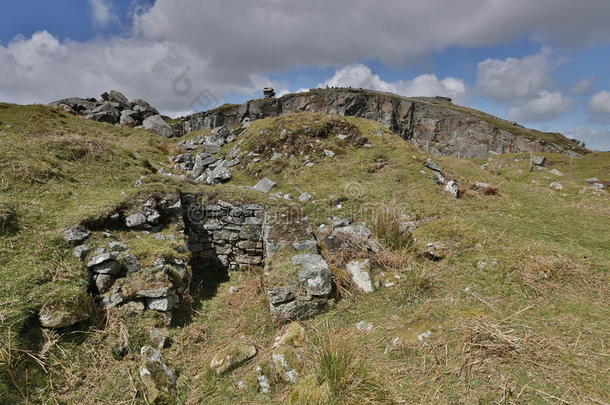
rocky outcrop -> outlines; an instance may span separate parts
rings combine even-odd
[[[151,130],[159,135],[167,138],[182,135],[181,128],[176,128],[171,125],[159,114],[158,110],[145,101],[138,99],[129,101],[125,95],[115,89],[102,94],[100,99],[90,98],[85,99],[74,97],[55,101],[49,104],[50,105],[72,114],[79,115],[91,120],[111,124],[116,124],[133,127],[137,127],[142,126],[146,129]]]
[[[408,98],[386,93],[352,89],[318,89],[308,92],[291,94],[278,98],[268,98],[253,100],[241,105],[226,105],[210,111],[195,114],[181,119],[184,132],[221,127],[238,127],[257,119],[266,118],[299,111],[335,114],[360,117],[377,121],[420,148],[433,153],[468,158],[486,158],[489,154],[531,152],[585,153],[587,151],[561,134],[539,133],[477,111],[455,105],[448,101],[434,98]]]

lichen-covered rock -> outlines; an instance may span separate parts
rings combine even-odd
[[[86,240],[91,234],[91,232],[85,228],[81,226],[77,226],[66,230],[63,234],[64,240],[74,245],[80,244]]]
[[[371,276],[371,270],[370,261],[367,259],[363,260],[356,260],[348,262],[346,266],[347,271],[350,273],[352,281],[356,286],[360,290],[364,292],[369,293],[374,291],[374,287],[373,282]]]
[[[175,397],[176,376],[173,370],[166,364],[160,351],[150,346],[145,346],[141,348],[141,355],[140,376],[146,388],[146,395],[148,403],[154,404],[169,403],[174,403]]]
[[[278,375],[284,382],[295,383],[297,382],[299,375],[298,369],[299,369],[302,361],[298,353],[293,347],[287,346],[282,346],[273,350],[272,359],[275,370]]]
[[[293,263],[303,266],[298,275],[301,286],[310,294],[314,296],[328,296],[332,290],[332,285],[331,274],[327,264],[321,255],[317,254],[301,254],[292,257]]]
[[[39,320],[42,327],[49,328],[62,328],[69,327],[89,319],[90,315],[86,306],[79,305],[75,305],[75,303],[48,303],[43,306],[39,312]]]
[[[329,235],[324,240],[325,245],[332,250],[353,250],[357,251],[366,250],[376,252],[380,250],[380,244],[372,234],[372,233],[366,226],[359,224],[353,225],[335,227]]]
[[[451,180],[446,183],[444,190],[450,195],[455,198],[459,198],[460,194],[459,186],[457,181],[453,180]]]
[[[84,260],[87,255],[91,252],[91,248],[89,246],[85,245],[81,245],[76,247],[73,249],[73,255],[79,259]]]
[[[169,138],[173,136],[173,130],[171,126],[159,115],[155,115],[149,117],[144,120],[142,124],[144,129],[151,130],[161,136],[165,138]]]
[[[210,367],[219,375],[235,369],[257,355],[257,350],[255,346],[245,341],[246,339],[242,338],[237,341],[229,344],[229,346],[223,349],[215,355],[210,364]]]
[[[259,181],[253,188],[254,190],[259,191],[264,193],[268,193],[273,187],[275,187],[276,183],[266,177],[265,177]]]
[[[304,345],[306,335],[305,330],[301,324],[297,322],[292,322],[285,326],[280,334],[274,339],[273,348],[277,348],[283,346],[300,347]]]

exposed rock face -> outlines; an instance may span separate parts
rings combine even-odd
[[[470,158],[485,158],[491,153],[514,153],[531,151],[536,152],[585,153],[584,149],[558,134],[547,134],[548,140],[529,135],[526,130],[507,121],[502,120],[440,100],[429,98],[407,98],[385,93],[352,89],[341,89],[323,90],[319,89],[310,92],[291,94],[278,98],[253,100],[241,105],[227,105],[217,109],[188,116],[182,119],[185,132],[224,126],[229,127],[240,126],[244,122],[300,111],[326,113],[360,117],[378,121],[402,137],[419,147],[432,153]]]

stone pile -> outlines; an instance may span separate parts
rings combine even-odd
[[[72,114],[78,115],[94,121],[133,127],[141,127],[155,132],[159,135],[167,138],[182,135],[182,128],[178,127],[174,128],[159,114],[158,110],[145,101],[138,99],[128,100],[126,96],[120,92],[115,90],[111,90],[102,94],[100,99],[90,98],[84,99],[75,97],[54,101],[50,105]]]
[[[227,130],[223,126],[212,131],[213,135],[203,135],[181,142],[179,145],[190,151],[176,156],[172,160],[178,169],[188,172],[188,177],[199,182],[204,182],[208,184],[217,184],[225,182],[232,178],[230,168],[240,163],[237,154],[238,150],[233,151],[231,158],[225,159],[214,156],[220,149],[225,144],[232,142],[236,139],[236,135],[233,131]],[[191,152],[201,148],[203,152],[193,154]]]

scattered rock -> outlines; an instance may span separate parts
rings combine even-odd
[[[374,252],[378,252],[381,247],[380,243],[373,236],[370,230],[366,226],[359,224],[355,225],[351,225],[334,228],[330,234],[324,240],[325,245],[332,250],[354,250],[361,251],[362,249]]]
[[[478,182],[477,182],[471,187],[475,190],[485,195],[496,195],[498,191],[497,187],[495,187],[486,183]]]
[[[300,347],[305,344],[305,336],[306,338],[305,330],[301,324],[297,322],[292,322],[285,326],[280,334],[274,339],[273,348],[277,348],[283,346]]]
[[[62,328],[69,327],[89,319],[90,315],[79,305],[75,305],[71,304],[47,304],[42,307],[39,313],[39,320],[42,327],[49,328]]]
[[[125,224],[128,228],[132,228],[141,227],[146,224],[147,220],[147,218],[144,214],[140,213],[135,213],[130,215],[125,218]]]
[[[374,288],[370,273],[370,261],[367,259],[363,260],[356,260],[348,262],[346,266],[347,271],[350,273],[353,282],[357,288],[364,292],[369,293],[374,291]]]
[[[131,108],[131,106],[127,98],[120,92],[116,90],[111,90],[108,92],[106,92],[101,95],[101,98],[105,101],[118,104],[120,107],[125,108]]]
[[[304,202],[309,201],[313,198],[311,194],[305,192],[301,194],[298,199],[300,202]]]
[[[88,261],[87,266],[88,268],[92,268],[99,265],[109,261],[111,261],[115,259],[117,255],[113,253],[99,253],[101,254],[97,254]]]
[[[141,348],[141,358],[140,375],[146,387],[146,396],[147,402],[152,404],[173,403],[175,399],[175,394],[176,376],[172,369],[165,363],[160,351],[150,346],[145,346]]]
[[[81,226],[77,226],[64,231],[63,236],[65,241],[75,245],[81,243],[87,239],[91,235],[90,231]]]
[[[330,150],[324,150],[324,154],[328,157],[332,158],[335,157],[335,152],[334,152]]]
[[[301,361],[299,356],[295,349],[287,346],[283,346],[274,350],[272,354],[272,360],[276,372],[284,382],[293,383],[297,382],[299,375],[296,369],[300,365]]]
[[[370,323],[365,321],[361,321],[356,324],[357,331],[370,331],[373,329],[373,325]]]
[[[73,255],[79,259],[83,261],[90,252],[91,252],[91,248],[89,246],[85,245],[81,245],[76,247],[73,249]]]
[[[110,242],[108,246],[109,246],[109,250],[115,252],[120,252],[124,251],[128,249],[127,245],[121,242],[113,241],[115,242]]]
[[[443,175],[439,172],[434,172],[433,179],[438,185],[445,185],[446,181]]]
[[[531,156],[531,164],[535,166],[539,166],[541,167],[545,166],[546,162],[546,157],[542,156]]]
[[[262,179],[253,187],[253,189],[264,193],[267,193],[277,184],[268,178],[266,177]]]
[[[431,158],[429,158],[424,162],[424,166],[427,167],[427,168],[437,172],[442,172],[442,167]]]
[[[170,340],[168,331],[164,329],[153,328],[149,328],[147,332],[150,340],[156,348],[156,349],[160,350],[168,346]]]
[[[437,261],[443,259],[446,255],[446,248],[443,244],[439,243],[428,243],[424,252],[424,256],[429,259],[433,261]]]
[[[557,169],[553,168],[555,169],[553,169],[548,172],[554,175],[559,177],[564,176],[562,172]]]
[[[255,346],[246,342],[244,338],[242,337],[241,341],[233,343],[215,355],[210,364],[210,367],[219,375],[235,369],[257,355],[257,350]]]
[[[102,294],[108,291],[111,287],[115,279],[111,275],[107,274],[96,274],[94,277],[95,284],[97,289],[100,294]]]
[[[553,190],[557,191],[561,191],[563,190],[563,186],[558,182],[553,182],[549,184],[549,187]]]
[[[459,198],[460,194],[459,186],[456,180],[451,180],[446,183],[444,190],[448,193],[453,197],[455,198]]]

